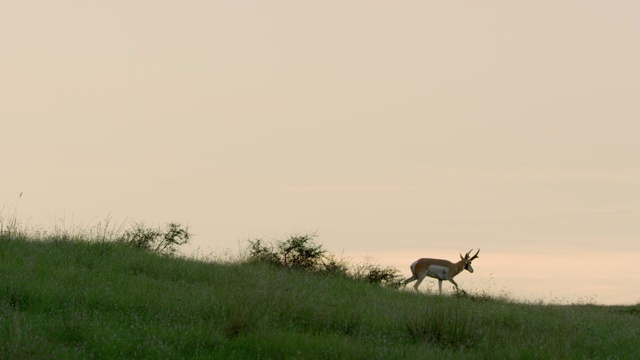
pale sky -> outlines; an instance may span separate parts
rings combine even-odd
[[[640,242],[640,2],[607,0],[415,1],[105,1],[3,0],[0,4],[0,150],[3,154],[0,181],[0,207],[31,223],[48,227],[62,219],[68,224],[92,224],[110,215],[117,221],[132,219],[156,225],[175,220],[190,226],[195,235],[189,251],[236,251],[248,238],[283,239],[296,232],[316,232],[327,251],[352,256],[357,261],[368,255],[409,275],[408,265],[421,256],[454,259],[471,248],[482,248],[474,274],[465,273],[455,279],[462,287],[510,293],[515,297],[590,299],[603,303],[634,303],[640,301],[640,272],[636,265]]]

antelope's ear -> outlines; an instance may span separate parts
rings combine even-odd
[[[459,253],[461,259],[464,260],[464,257]]]

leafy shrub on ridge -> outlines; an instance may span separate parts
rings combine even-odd
[[[293,235],[287,240],[278,242],[275,247],[273,244],[264,244],[261,239],[249,240],[249,259],[253,261],[258,261],[293,269],[314,270],[320,270],[323,265],[323,259],[326,252],[321,245],[315,244],[314,239],[317,235],[315,234],[305,234],[303,235]]]
[[[190,239],[191,235],[188,230],[188,227],[184,227],[180,224],[176,223],[168,223],[165,229],[157,228],[147,228],[141,223],[134,223],[131,230],[125,230],[124,234],[121,236],[120,241],[128,245],[138,248],[149,250],[153,252],[173,254],[177,251],[177,247],[186,244]]]
[[[292,269],[298,269],[345,276],[373,284],[391,286],[397,288],[401,285],[402,279],[397,269],[391,267],[383,268],[368,261],[351,269],[345,261],[337,258],[323,249],[322,245],[316,244],[314,240],[318,235],[314,234],[292,235],[287,240],[274,243],[266,243],[261,239],[249,240],[249,261],[256,261]]]

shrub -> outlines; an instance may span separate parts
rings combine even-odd
[[[321,245],[315,243],[316,234],[305,234],[303,235],[293,235],[284,241],[280,241],[275,244],[265,244],[262,239],[249,240],[249,260],[262,262],[292,269],[299,269],[320,272],[335,275],[340,275],[378,285],[390,286],[398,289],[402,283],[402,278],[399,274],[397,269],[390,267],[385,268],[372,263],[368,260],[363,264],[350,269],[346,261],[337,258],[323,249]]]
[[[398,289],[402,283],[402,279],[401,275],[398,275],[398,270],[392,267],[383,268],[379,265],[371,263],[371,262],[368,258],[364,264],[358,265],[353,272],[353,277],[355,278],[372,284],[390,286]]]
[[[323,267],[326,251],[319,245],[314,242],[315,234],[305,234],[303,235],[293,235],[287,240],[278,242],[276,246],[270,245],[264,245],[262,239],[250,240],[249,259],[253,261],[260,261],[293,269],[318,270]]]
[[[319,271],[326,274],[332,275],[349,276],[349,266],[347,262],[343,259],[338,259],[332,254],[325,254],[323,259],[321,268]]]
[[[249,261],[262,262],[267,263],[271,265],[281,265],[280,255],[274,250],[272,245],[264,245],[262,239],[257,239],[255,240],[249,240]]]
[[[149,250],[158,253],[167,253],[172,254],[176,252],[178,246],[188,243],[191,236],[188,230],[188,228],[176,223],[168,223],[164,230],[160,228],[147,228],[141,223],[133,223],[132,229],[125,231],[120,240],[121,242],[134,247]]]
[[[281,260],[284,266],[290,268],[295,268],[309,270],[315,270],[322,264],[322,260],[326,251],[322,249],[322,245],[318,245],[312,240],[318,235],[314,234],[307,234],[303,235],[295,235],[278,245],[278,249],[281,256]]]

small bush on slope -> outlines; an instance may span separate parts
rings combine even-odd
[[[387,285],[397,288],[401,285],[402,280],[397,269],[390,267],[384,268],[367,260],[364,264],[357,265],[350,269],[347,263],[330,254],[314,241],[318,234],[305,234],[301,235],[294,235],[283,241],[278,241],[274,243],[264,243],[261,239],[249,240],[249,260],[292,269],[298,269],[344,276],[378,285]]]
[[[138,248],[149,250],[158,253],[164,253],[175,254],[178,246],[187,244],[190,239],[191,235],[188,230],[188,227],[184,227],[177,223],[171,223],[167,224],[164,230],[160,228],[150,228],[146,227],[141,223],[134,223],[131,229],[125,230],[119,240],[125,244]]]

